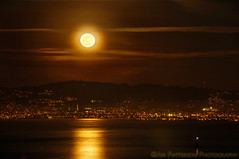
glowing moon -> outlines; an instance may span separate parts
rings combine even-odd
[[[82,35],[80,39],[80,41],[81,45],[87,48],[93,47],[95,44],[95,38],[92,34],[88,33],[86,33]]]

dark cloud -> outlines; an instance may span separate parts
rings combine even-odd
[[[238,2],[234,0],[221,1],[215,0],[135,0],[122,1],[116,0],[106,1],[102,0],[94,1],[81,1],[83,0],[75,1],[36,1],[32,0],[26,1],[19,1],[13,0],[11,1],[5,1],[1,2],[0,18],[2,23],[0,24],[0,28],[63,28],[67,29],[75,27],[82,24],[92,24],[101,27],[133,27],[166,26],[239,26],[238,17]]]

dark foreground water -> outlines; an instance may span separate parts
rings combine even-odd
[[[0,121],[0,158],[45,159],[43,158],[56,159],[128,159],[151,158],[151,153],[156,151],[166,153],[169,151],[176,152],[184,152],[184,153],[200,151],[205,153],[210,152],[239,153],[239,123],[229,122],[210,122],[188,121],[178,121],[174,122],[164,121],[144,121],[122,120],[7,120],[5,121]],[[197,151],[195,147],[195,137],[200,136],[200,146]]]

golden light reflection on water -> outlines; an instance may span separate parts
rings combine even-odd
[[[104,157],[104,152],[103,148],[102,135],[103,131],[99,129],[85,128],[80,128],[75,131],[75,142],[74,155],[74,159],[103,159]]]

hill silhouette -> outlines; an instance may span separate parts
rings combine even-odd
[[[130,98],[137,99],[153,99],[159,102],[168,102],[172,103],[181,102],[186,102],[190,100],[200,100],[208,98],[208,95],[210,91],[209,89],[198,88],[192,87],[186,87],[188,88],[177,86],[167,86],[148,84],[131,85],[125,84],[104,83],[98,82],[73,81],[72,81],[67,81],[63,82],[51,83],[37,87],[32,87],[27,89],[39,91],[46,90],[52,90],[56,96],[63,96],[61,97],[67,96],[74,97],[82,100],[83,101],[87,101],[91,99],[97,99],[109,102],[115,102]]]

